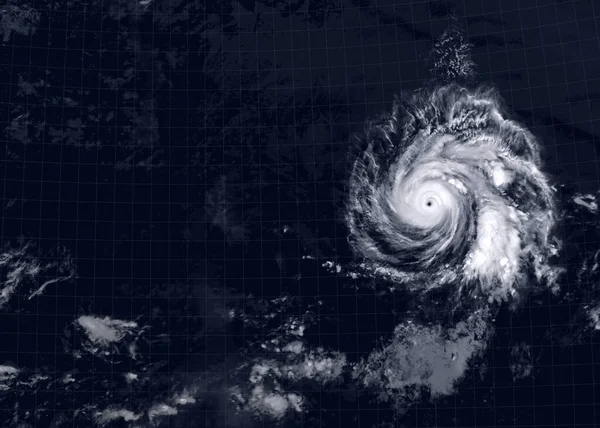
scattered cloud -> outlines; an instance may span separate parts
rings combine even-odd
[[[108,355],[121,347],[125,347],[129,355],[134,359],[137,357],[137,341],[144,330],[134,321],[126,321],[104,317],[103,318],[94,316],[85,315],[80,317],[76,320],[76,324],[85,332],[87,339],[83,344],[84,348],[91,353]]]
[[[15,367],[8,365],[0,365],[0,391],[6,391],[12,389],[12,386],[18,375],[20,371]]]
[[[76,269],[68,251],[62,248],[42,254],[35,250],[34,244],[28,243],[16,248],[6,246],[4,251],[0,254],[0,267],[2,274],[0,278],[0,308],[6,305],[15,293],[25,294],[30,299],[43,293],[48,286],[75,278],[76,274]]]
[[[453,393],[455,384],[465,375],[470,360],[485,349],[490,332],[482,313],[476,313],[465,321],[461,321],[453,328],[445,330],[440,326],[427,326],[409,322],[398,326],[391,341],[381,349],[373,351],[367,359],[356,365],[353,375],[363,386],[375,392],[378,397],[384,401],[391,401],[400,404],[411,402],[419,398],[424,391],[428,391],[432,398]]]
[[[509,367],[513,375],[513,381],[514,381],[528,377],[533,373],[533,362],[531,348],[527,343],[520,343],[513,346],[511,350],[511,359]]]
[[[102,426],[108,423],[121,419],[128,422],[140,420],[140,415],[138,415],[129,410],[116,408],[109,408],[96,413],[96,421]]]
[[[598,207],[597,201],[595,196],[591,194],[578,194],[573,197],[573,202],[577,205],[586,209],[592,213],[597,213]]]
[[[302,381],[313,381],[323,385],[341,378],[348,366],[345,354],[337,352],[326,351],[322,348],[307,350],[306,345],[297,339],[283,346],[282,360],[268,359],[257,359],[251,366],[247,387],[237,385],[230,389],[232,401],[237,404],[238,408],[253,413],[280,419],[290,412],[304,412],[305,402],[303,396],[293,389]]]
[[[3,41],[4,43],[8,42],[12,34],[15,33],[21,35],[30,35],[34,33],[40,18],[38,12],[26,4],[6,4],[2,7],[0,7],[0,34],[3,34]],[[19,2],[7,2],[10,3],[21,3]]]

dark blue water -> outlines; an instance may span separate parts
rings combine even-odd
[[[26,279],[0,312],[0,364],[20,367],[22,383],[0,392],[3,426],[30,427],[88,426],[96,410],[115,404],[141,412],[193,378],[204,379],[195,404],[160,422],[173,427],[269,426],[450,427],[593,427],[598,425],[598,336],[590,329],[585,307],[598,301],[597,276],[576,277],[579,268],[598,248],[598,217],[570,203],[573,193],[596,193],[600,188],[598,163],[600,39],[598,28],[600,6],[589,1],[471,1],[441,2],[308,0],[217,2],[153,0],[147,4],[109,0],[90,2],[11,1],[2,12],[0,55],[2,149],[2,245],[17,249],[30,242],[29,254],[43,265],[55,263],[34,279]],[[234,369],[261,352],[257,343],[272,334],[291,313],[313,322],[304,339],[311,345],[344,352],[351,363],[369,355],[379,339],[389,336],[406,311],[419,311],[411,296],[386,292],[374,280],[348,278],[322,268],[325,260],[342,264],[352,261],[343,214],[351,135],[364,129],[364,120],[390,108],[394,95],[421,87],[430,77],[429,56],[434,42],[450,25],[458,25],[471,43],[478,81],[495,85],[512,111],[542,141],[545,167],[557,188],[565,215],[558,234],[566,243],[559,260],[567,268],[559,293],[538,293],[517,309],[502,308],[495,320],[495,333],[485,354],[472,365],[454,394],[432,401],[425,397],[399,414],[345,377],[330,385],[302,384],[308,410],[275,422],[235,411],[225,389],[246,379]],[[82,333],[73,327],[74,319],[89,314],[134,321],[146,327],[134,358],[123,349],[104,357],[82,351]],[[59,275],[67,253],[77,273],[30,299],[29,289]],[[128,372],[143,373],[144,382],[127,384],[122,375]],[[250,320],[223,316],[230,310],[247,313]],[[32,386],[24,382],[36,373],[48,377]],[[281,295],[290,298],[288,306],[268,303]],[[116,420],[105,426],[134,426],[134,421]],[[73,373],[78,382],[64,383],[64,373]],[[265,321],[264,314],[274,310],[278,315]],[[3,266],[3,282],[12,269]]]

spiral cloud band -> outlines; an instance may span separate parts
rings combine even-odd
[[[528,272],[534,272],[538,279],[552,280],[553,273],[547,259],[557,251],[550,238],[556,220],[553,190],[541,170],[539,147],[533,135],[517,123],[508,118],[496,93],[490,89],[468,90],[455,84],[435,89],[418,91],[406,100],[396,100],[392,112],[369,124],[351,169],[346,219],[350,232],[349,239],[357,255],[364,259],[364,266],[372,272],[383,274],[410,286],[428,289],[442,284],[456,283],[461,287],[471,285],[492,300],[504,299],[518,291],[519,284],[524,284]]]

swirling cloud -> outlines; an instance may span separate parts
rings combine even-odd
[[[549,267],[548,260],[557,251],[550,235],[557,219],[553,189],[542,172],[539,145],[532,134],[508,116],[496,92],[490,89],[470,90],[454,84],[415,92],[410,97],[395,101],[392,112],[369,124],[352,167],[346,217],[350,232],[349,239],[357,255],[364,259],[367,269],[390,277],[416,289],[426,289],[451,283],[486,296],[490,300],[504,300],[518,291],[518,284],[525,284],[530,264],[538,279],[552,282],[557,272]]]

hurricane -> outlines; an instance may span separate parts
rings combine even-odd
[[[345,213],[349,234],[348,239],[364,270],[376,275],[385,276],[414,290],[428,290],[450,284],[491,301],[502,301],[518,294],[531,279],[552,284],[557,274],[550,262],[559,244],[552,238],[557,221],[555,191],[543,169],[540,146],[534,135],[512,117],[496,90],[489,87],[471,88],[455,83],[423,88],[396,98],[390,111],[367,123],[365,132],[358,136],[350,168],[349,189]]]

